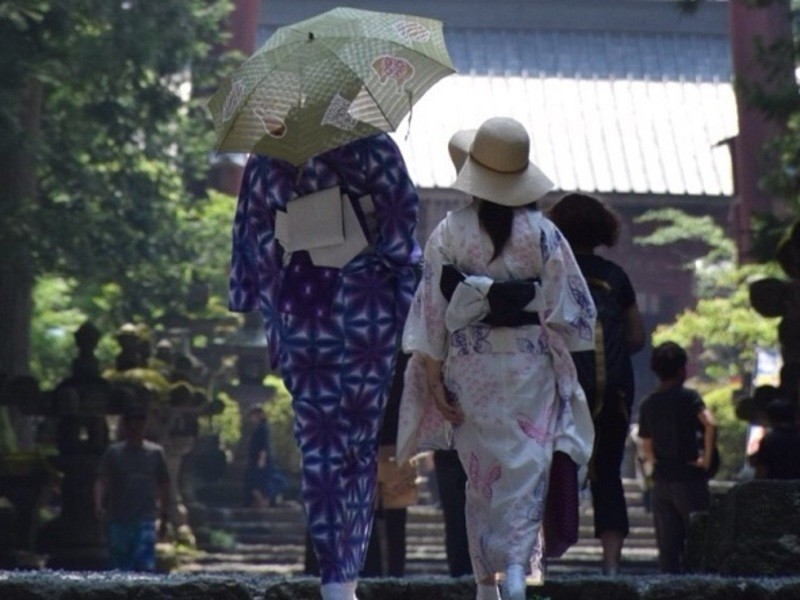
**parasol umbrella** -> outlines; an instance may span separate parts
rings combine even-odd
[[[359,138],[396,129],[416,101],[440,79],[455,71],[445,45],[441,21],[416,16],[343,8],[336,8],[311,18],[277,29],[264,45],[246,60],[217,89],[208,104],[217,134],[217,150],[223,152],[251,152],[277,157],[298,165],[311,157]]]

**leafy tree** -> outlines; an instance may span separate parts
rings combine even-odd
[[[657,344],[670,339],[688,348],[699,347],[699,363],[704,376],[714,379],[725,379],[735,376],[744,376],[753,369],[756,345],[770,346],[777,344],[777,320],[765,318],[754,312],[750,304],[748,285],[753,280],[779,273],[780,269],[775,263],[737,266],[735,244],[710,217],[689,215],[677,209],[665,209],[646,212],[636,222],[660,222],[664,224],[649,235],[637,238],[637,243],[648,245],[667,245],[692,241],[702,242],[709,249],[705,255],[697,258],[687,256],[686,268],[693,271],[698,302],[695,307],[682,312],[673,323],[660,325],[653,334],[653,343]]]
[[[136,318],[154,319],[171,310],[181,310],[185,291],[194,279],[221,278],[225,266],[215,248],[227,248],[227,233],[217,227],[223,201],[205,193],[213,133],[204,106],[205,96],[232,62],[217,58],[231,4],[228,0],[117,0],[6,0],[0,7],[0,139],[0,212],[0,302],[5,318],[21,329],[30,329],[32,283],[46,274],[69,286],[75,306],[88,316],[118,323]],[[0,336],[0,370],[21,371],[11,357],[28,352],[19,336]],[[213,215],[214,229],[199,220]]]
[[[97,352],[101,365],[111,365],[118,348],[112,336],[124,317],[119,310],[123,290],[119,284],[111,282],[102,285],[82,286],[76,279],[50,274],[38,276],[33,292],[32,345],[31,369],[44,389],[51,389],[69,373],[70,364],[77,351],[72,335],[84,321],[91,319],[100,330],[108,334],[102,337]],[[198,248],[194,261],[184,266],[186,278],[205,281],[211,290],[225,290],[227,284],[228,238],[233,200],[229,196],[210,190],[207,201],[196,203],[179,211],[181,236],[189,241],[187,245]],[[204,316],[226,318],[231,317],[223,298],[218,294],[212,296],[202,311]],[[182,312],[187,315],[189,310],[183,307]],[[176,302],[184,297],[178,294]]]

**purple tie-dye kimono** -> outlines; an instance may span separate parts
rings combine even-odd
[[[422,257],[415,236],[419,200],[396,144],[385,133],[356,141],[313,158],[300,167],[264,156],[251,156],[245,171],[234,224],[229,304],[232,311],[260,310],[264,319],[270,363],[278,369],[292,395],[295,418],[295,436],[303,458],[303,498],[323,583],[354,581],[362,565],[372,521],[376,479],[378,434],[400,335],[415,287],[414,266]],[[341,269],[314,266],[305,250],[286,253],[275,237],[275,214],[294,198],[336,186],[350,199],[371,245]],[[358,198],[370,194],[374,202],[377,229],[368,227]]]

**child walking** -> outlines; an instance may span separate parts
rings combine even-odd
[[[653,349],[650,367],[660,380],[657,388],[643,400],[640,408],[639,431],[647,464],[652,468],[654,485],[651,496],[659,557],[659,567],[663,573],[680,573],[684,571],[684,545],[691,512],[706,510],[709,504],[708,472],[714,447],[715,425],[712,415],[697,392],[685,387],[687,355],[684,349],[674,342],[666,342]],[[703,449],[698,448],[697,439],[698,426],[703,428]]]

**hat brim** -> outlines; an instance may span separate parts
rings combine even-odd
[[[476,129],[458,130],[451,138],[448,143],[448,150],[452,162],[457,172],[462,168],[469,154],[471,145],[477,132]]]
[[[454,135],[451,139],[451,156],[454,151],[466,153],[467,157],[457,175],[453,188],[479,198],[498,204],[513,207],[525,206],[542,198],[555,187],[553,182],[533,163],[529,161],[525,169],[512,173],[503,173],[486,168],[469,155],[470,149],[476,133],[473,129],[470,134]]]

